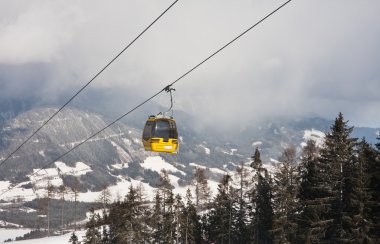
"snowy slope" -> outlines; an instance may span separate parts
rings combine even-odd
[[[72,233],[70,233],[60,236],[55,236],[42,238],[26,240],[18,241],[15,243],[20,244],[48,244],[46,243],[53,244],[65,244],[69,243],[70,235],[71,237]],[[12,231],[9,234],[5,231],[4,233],[1,229],[0,232],[0,241],[5,237],[7,238],[5,239],[11,238],[13,239],[26,233],[21,228],[20,230],[16,230]],[[83,237],[85,236],[85,231],[80,230],[76,232],[79,241],[83,241]]]

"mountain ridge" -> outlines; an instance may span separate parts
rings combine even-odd
[[[235,136],[192,130],[191,123],[179,118],[177,122],[179,126],[181,144],[179,155],[161,154],[144,151],[140,138],[142,129],[119,122],[99,135],[91,139],[60,160],[70,167],[75,167],[77,162],[83,162],[91,167],[92,171],[80,177],[84,190],[98,190],[106,183],[111,185],[117,182],[119,176],[124,177],[139,178],[153,187],[159,176],[157,172],[141,166],[148,157],[159,156],[167,162],[173,165],[183,165],[185,174],[174,173],[184,185],[190,181],[193,168],[190,164],[203,165],[209,168],[224,170],[233,170],[236,164],[249,161],[255,147],[259,147],[262,153],[263,161],[268,163],[280,156],[284,147],[294,145],[299,152],[305,140],[310,138],[321,139],[318,133],[329,128],[331,121],[320,118],[310,118],[293,121],[275,121],[263,125],[250,127],[238,132]],[[110,120],[101,115],[76,108],[65,108],[38,133],[22,148],[3,165],[0,174],[0,180],[8,180],[14,183],[27,180],[27,176],[35,169],[40,169],[59,156],[63,154],[109,124]],[[0,158],[3,159],[58,109],[53,107],[42,107],[22,112],[2,124],[0,128]],[[366,134],[374,133],[377,129],[364,128]],[[68,175],[67,182],[72,184],[74,178]],[[128,165],[128,167],[113,167],[113,165]],[[210,170],[210,176],[216,176]],[[318,132],[313,134],[313,129]]]

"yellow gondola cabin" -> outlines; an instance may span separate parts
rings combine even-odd
[[[145,150],[149,151],[171,153],[177,153],[179,148],[178,141],[178,134],[176,124],[173,118],[150,116],[146,122],[143,132],[142,140]]]

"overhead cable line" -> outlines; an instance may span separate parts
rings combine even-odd
[[[59,113],[60,113],[63,108],[64,108],[76,97],[88,86],[104,71],[117,59],[135,42],[152,26],[171,8],[180,0],[176,0],[166,9],[150,24],[134,39],[123,49],[109,62],[92,78],[77,92],[62,106],[48,119],[35,131],[25,140],[11,153],[0,163],[0,167],[1,166],[7,161],[20,149],[36,134]]]
[[[157,96],[161,93],[170,89],[176,83],[193,71],[210,59],[227,47],[240,38],[255,27],[282,8],[293,0],[289,0],[283,4],[264,17],[253,25],[240,34],[229,42],[210,55],[174,81],[142,102],[109,124],[83,141],[65,153],[53,160],[48,163],[41,169],[33,173],[30,177],[45,169],[49,166],[68,154],[74,150],[99,134],[122,119],[142,106]],[[17,187],[20,187],[17,185],[10,188],[6,191],[0,194],[0,196]]]

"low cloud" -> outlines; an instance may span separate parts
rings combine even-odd
[[[380,48],[378,44],[380,39],[380,18],[376,10],[380,8],[379,1],[321,1],[314,0],[303,2],[294,1],[176,84],[175,108],[186,111],[199,118],[205,124],[211,125],[216,121],[222,121],[226,127],[243,126],[258,120],[279,115],[298,116],[313,114],[333,118],[341,111],[356,125],[379,127],[380,115],[377,110],[380,106],[380,100],[377,93],[380,89]],[[31,93],[30,87],[43,101],[63,100],[88,81],[129,42],[169,5],[171,1],[150,2],[152,1],[115,1],[111,3],[100,1],[84,1],[68,4],[64,1],[39,1],[14,3],[10,1],[1,1],[0,34],[0,73],[1,96],[22,96]],[[85,101],[90,104],[96,91],[97,96],[111,97],[105,101],[110,105],[130,107],[150,96],[179,77],[213,52],[278,6],[281,2],[253,1],[242,1],[237,4],[232,1],[196,1],[179,2],[96,80],[91,85],[92,89],[86,90],[76,102]],[[154,101],[165,106],[169,98],[163,94]],[[116,97],[112,101],[112,92]]]

